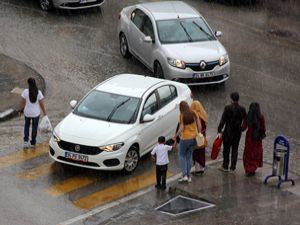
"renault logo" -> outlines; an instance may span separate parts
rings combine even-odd
[[[200,66],[203,70],[206,66],[206,62],[205,61],[201,61],[200,64]]]
[[[75,151],[78,152],[80,151],[80,145],[75,145]]]

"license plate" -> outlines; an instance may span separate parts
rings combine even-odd
[[[77,161],[88,162],[88,156],[80,154],[73,153],[69,152],[65,152],[65,158],[71,159]]]
[[[200,78],[213,77],[214,76],[214,72],[208,72],[204,73],[195,73],[193,74],[193,78]]]
[[[80,3],[83,4],[88,2],[88,0],[80,0]]]

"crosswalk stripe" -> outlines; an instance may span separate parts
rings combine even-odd
[[[51,186],[45,190],[48,194],[54,197],[58,197],[65,194],[70,192],[88,185],[97,181],[97,178],[83,177],[72,177],[74,178],[70,178],[60,183]]]
[[[16,175],[19,178],[25,180],[35,180],[39,178],[47,175],[50,174],[54,173],[59,168],[56,163],[55,165],[52,161],[51,163],[46,163],[37,167],[32,168],[32,169],[21,172]]]
[[[76,207],[83,209],[90,209],[95,207],[112,201],[143,188],[155,183],[156,181],[156,176],[155,171],[149,171],[141,175],[131,178],[126,181],[123,182],[104,189],[95,193],[76,200],[73,202]],[[172,176],[172,174],[168,172],[168,176]]]
[[[18,151],[14,153],[4,156],[0,158],[0,169],[8,167],[19,163],[24,161],[32,159],[39,156],[47,153],[48,151],[49,146],[48,143],[43,143],[38,145],[34,148],[30,148],[23,150]]]

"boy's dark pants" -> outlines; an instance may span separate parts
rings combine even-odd
[[[165,189],[166,187],[166,177],[168,168],[168,164],[164,165],[156,165],[156,171],[157,187],[160,188]]]

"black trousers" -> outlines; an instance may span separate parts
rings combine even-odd
[[[239,143],[241,135],[237,135],[230,138],[224,138],[223,143],[223,167],[226,169],[228,169],[230,160],[230,151],[231,153],[231,162],[230,169],[235,171],[237,162],[238,156],[238,151]]]
[[[162,188],[166,188],[166,179],[168,167],[168,164],[164,165],[156,165],[156,173],[157,187]]]

